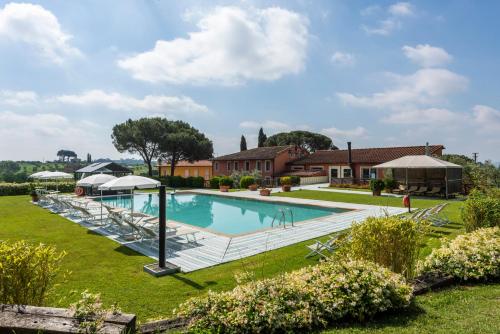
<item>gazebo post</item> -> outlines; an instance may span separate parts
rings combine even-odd
[[[446,188],[445,193],[446,199],[448,199],[448,171],[447,173],[448,169],[446,166],[445,171],[445,190]]]

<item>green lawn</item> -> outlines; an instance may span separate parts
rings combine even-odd
[[[317,259],[305,259],[308,241],[252,257],[187,274],[179,274],[156,279],[142,271],[142,266],[153,260],[92,232],[59,216],[31,204],[28,196],[0,197],[0,240],[26,239],[30,241],[47,243],[67,252],[62,268],[69,272],[66,279],[61,282],[48,304],[59,306],[66,306],[78,298],[70,292],[88,289],[93,292],[100,292],[106,305],[117,301],[123,311],[137,314],[140,321],[156,318],[164,318],[172,315],[172,310],[189,297],[206,293],[209,289],[226,290],[235,286],[234,274],[244,270],[253,271],[257,278],[267,277],[315,263]],[[403,325],[407,333],[428,331],[435,326],[442,329],[449,328],[458,330],[469,326],[465,318],[458,322],[445,321],[448,312],[455,317],[464,309],[465,314],[474,313],[476,321],[483,321],[481,317],[493,319],[491,315],[500,297],[498,285],[461,289],[454,289],[417,298],[415,312],[404,312],[384,317],[367,327],[351,325],[339,330],[350,333],[375,329],[385,333],[399,333]],[[401,205],[401,199],[374,198],[370,196],[310,191],[298,191],[279,195],[338,201],[388,205]],[[430,252],[430,247],[438,245],[441,237],[455,235],[463,231],[459,216],[460,202],[449,201],[445,214],[457,223],[436,230],[429,237],[424,253]],[[415,200],[414,206],[434,206],[440,200]],[[475,328],[489,332],[487,323],[477,323]],[[500,326],[498,320],[490,326]]]

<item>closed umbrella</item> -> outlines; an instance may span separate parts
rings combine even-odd
[[[86,187],[92,187],[99,186],[107,182],[117,179],[115,176],[107,174],[96,174],[89,176],[82,179],[77,182],[77,186]],[[100,199],[101,209],[101,223],[102,221],[103,214],[102,193],[103,189],[100,189],[100,193],[101,197]]]
[[[101,190],[132,190],[132,195],[131,212],[133,216],[134,204],[134,199],[133,197],[135,189],[148,189],[157,188],[162,184],[158,181],[150,178],[140,176],[132,175],[128,175],[123,177],[117,178],[101,185],[98,189]]]

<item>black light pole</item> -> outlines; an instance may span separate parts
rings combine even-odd
[[[166,239],[166,187],[162,184],[159,189],[159,257],[158,255],[159,263],[159,268],[165,268]]]

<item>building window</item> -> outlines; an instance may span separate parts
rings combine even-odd
[[[293,171],[304,170],[304,166],[292,166],[291,169]]]
[[[218,162],[215,162],[214,164],[214,168],[217,172],[219,170],[219,166]]]
[[[184,177],[189,177],[189,169],[186,169],[184,173]]]
[[[343,177],[346,178],[351,178],[352,176],[352,172],[350,168],[344,168],[343,171]]]
[[[311,166],[310,169],[312,171],[323,171],[324,169],[324,167],[322,166]]]
[[[271,161],[267,160],[265,162],[265,170],[266,172],[271,170]]]
[[[377,170],[373,168],[366,167],[362,167],[364,168],[361,168],[361,174],[363,179],[376,179],[377,177]]]
[[[239,168],[239,163],[238,162],[234,162],[234,170],[236,170],[236,172]]]
[[[330,174],[331,178],[337,178],[339,177],[338,173],[338,169],[337,168],[333,168],[331,169],[330,170]]]
[[[261,161],[257,161],[256,164],[256,169],[260,171],[261,169]]]
[[[230,171],[231,169],[231,163],[229,162],[227,162],[227,171]]]
[[[249,161],[245,161],[245,170],[248,171],[250,170],[250,162]]]

